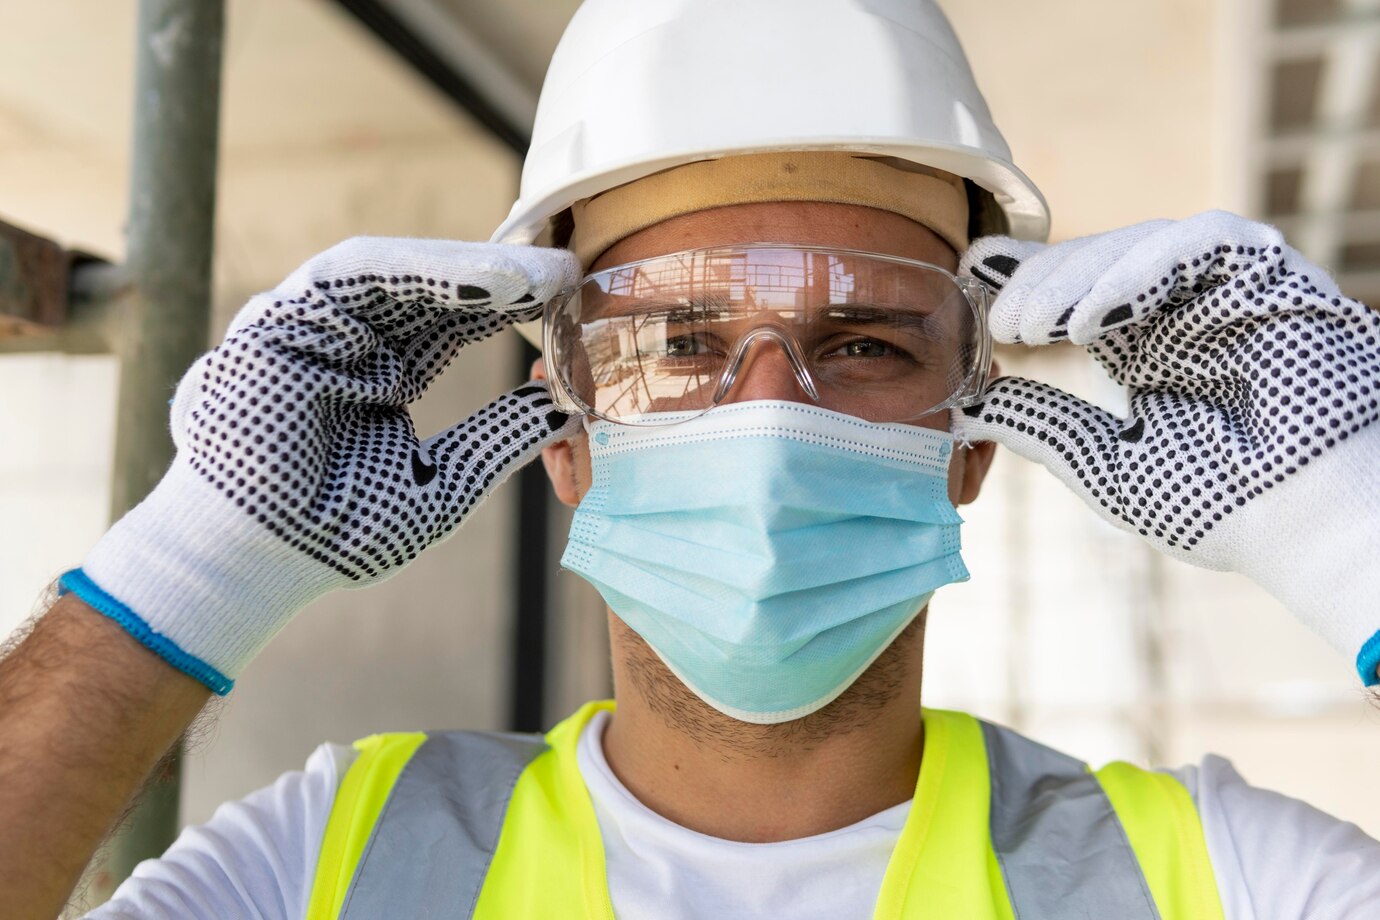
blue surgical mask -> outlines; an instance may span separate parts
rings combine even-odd
[[[576,511],[562,564],[594,584],[615,614],[642,637],[681,681],[710,706],[741,721],[766,724],[798,719],[827,705],[857,679],[922,609],[936,588],[969,578],[959,554],[959,515],[947,496],[947,472],[954,441],[947,433],[901,424],[879,424],[801,403],[753,401],[720,406],[686,421],[674,413],[659,413],[660,427],[635,427],[600,421],[587,423],[593,483]]]

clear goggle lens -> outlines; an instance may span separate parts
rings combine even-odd
[[[592,274],[547,305],[544,318],[545,353],[553,378],[552,393],[561,408],[624,424],[656,424],[650,413],[704,412],[727,399],[764,349],[779,349],[786,357],[801,398],[835,411],[881,422],[911,421],[975,402],[986,385],[992,345],[985,320],[990,291],[979,282],[924,262],[863,252],[764,243],[685,251],[612,267]]]

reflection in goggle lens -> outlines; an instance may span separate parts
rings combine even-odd
[[[547,305],[547,356],[555,371],[557,401],[601,418],[635,425],[646,413],[707,410],[730,394],[735,379],[761,348],[782,348],[802,391],[821,406],[878,421],[909,421],[975,399],[984,385],[991,347],[985,328],[986,291],[979,284],[923,262],[856,252],[765,244],[686,251],[607,269],[589,276],[571,295]]]

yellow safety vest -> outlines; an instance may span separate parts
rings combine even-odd
[[[1053,920],[1067,916],[1120,920],[1222,920],[1222,911],[1198,814],[1186,789],[1171,776],[1116,762],[1097,771],[1012,732],[961,713],[926,709],[924,713],[925,747],[914,802],[886,871],[873,914],[879,920],[926,917],[976,920]],[[468,732],[380,734],[356,742],[358,757],[342,779],[324,835],[307,920],[353,920],[431,916],[496,920],[613,919],[602,841],[594,810],[576,762],[576,744],[584,724],[612,702],[590,703],[544,736]]]

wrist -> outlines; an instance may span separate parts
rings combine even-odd
[[[124,627],[132,636],[172,665],[223,696],[246,665],[301,607],[330,590],[341,576],[292,546],[228,502],[222,493],[179,459],[149,497],[113,526],[88,555],[81,569],[63,577],[63,587]]]
[[[1380,448],[1380,428],[1370,427],[1361,429],[1273,487],[1273,501],[1256,501],[1242,509],[1234,530],[1241,535],[1240,570],[1275,597],[1352,661],[1365,685],[1380,683],[1377,667],[1380,663],[1380,466],[1373,460]]]
[[[144,618],[98,585],[79,567],[64,573],[59,580],[59,594],[65,598],[75,597],[95,612],[118,624],[128,636],[171,666],[218,695],[226,695],[233,687],[234,681],[203,660],[183,650],[175,641],[153,629]]]

